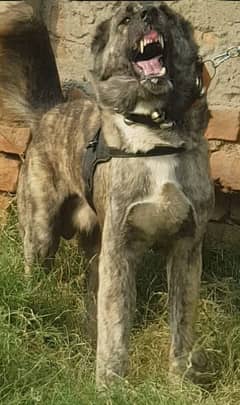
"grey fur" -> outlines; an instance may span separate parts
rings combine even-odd
[[[138,26],[138,37],[143,30],[141,8],[134,2],[126,13],[133,17],[129,24],[119,27],[118,23],[126,14],[125,4],[114,17],[98,29],[92,46],[95,62],[93,81],[97,101],[86,97],[60,104],[44,115],[30,145],[19,179],[17,200],[27,273],[36,258],[49,262],[56,252],[60,237],[70,238],[79,230],[82,245],[93,267],[92,279],[93,295],[97,293],[97,352],[96,377],[98,385],[108,383],[118,376],[123,377],[127,374],[129,334],[135,309],[136,295],[135,274],[144,251],[157,241],[166,251],[169,285],[170,323],[172,339],[170,354],[170,374],[182,374],[186,371],[194,343],[194,322],[196,317],[202,266],[201,250],[204,233],[213,205],[213,187],[209,173],[208,150],[207,143],[203,136],[208,121],[208,111],[205,96],[195,104],[187,105],[187,88],[191,98],[194,91],[196,73],[194,58],[191,64],[186,63],[190,72],[186,71],[186,87],[181,106],[171,98],[172,87],[167,77],[153,92],[137,78],[126,55],[126,49],[134,40],[135,27]],[[177,155],[143,158],[116,159],[98,166],[94,178],[94,202],[97,216],[85,200],[82,173],[82,160],[86,143],[93,138],[100,125],[107,144],[133,152],[146,151],[159,144],[185,147],[186,151]],[[181,111],[182,123],[171,129],[152,129],[142,125],[126,125],[122,114],[131,111],[147,113],[165,108],[172,112]],[[174,42],[177,23],[187,52],[198,55],[189,28],[182,29],[183,20],[163,5],[156,12]],[[177,78],[174,78],[174,91],[181,96],[182,80],[179,89]],[[194,365],[189,370],[189,376],[194,375]],[[168,63],[176,63],[169,58]]]

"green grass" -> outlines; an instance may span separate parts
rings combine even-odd
[[[153,271],[159,266],[160,258],[156,253],[150,252],[145,259],[138,278],[138,298],[136,319],[131,338],[130,357],[130,368],[128,378],[104,393],[97,392],[94,383],[95,354],[90,345],[86,333],[86,314],[84,302],[84,260],[78,256],[74,243],[62,244],[61,250],[57,258],[55,269],[48,277],[38,268],[30,284],[23,278],[23,266],[22,245],[18,235],[16,215],[13,211],[9,218],[9,222],[0,235],[0,405],[29,405],[42,404],[46,405],[129,404],[143,405],[160,404],[167,405],[218,404],[227,405],[240,403],[240,254],[217,250],[207,251],[204,255],[204,269],[198,326],[199,338],[196,345],[199,349],[204,346],[212,378],[211,385],[203,388],[185,382],[177,386],[169,385],[167,375],[169,336],[165,271]]]

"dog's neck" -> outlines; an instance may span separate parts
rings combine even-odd
[[[141,101],[137,103],[132,113],[142,115],[148,115],[150,116],[153,112],[158,110],[163,109],[163,106],[160,107],[156,105],[153,105],[147,102]]]
[[[176,125],[176,122],[168,119],[164,106],[157,105],[153,105],[143,101],[137,104],[132,112],[124,114],[125,119],[125,123],[129,125],[137,124],[141,124],[145,125],[150,128],[158,129],[160,128],[164,129],[169,129]]]
[[[126,121],[125,115],[105,109],[102,112],[102,128],[105,140],[109,146],[118,148],[118,149],[133,153],[140,152],[146,152],[157,146],[167,146],[180,147],[185,145],[185,141],[180,136],[177,131],[171,131],[171,135],[168,129],[164,129],[159,127],[153,128],[143,124],[133,123],[130,125]],[[138,109],[134,109],[134,114],[144,111],[146,114],[146,109],[142,110],[142,106],[138,106]]]

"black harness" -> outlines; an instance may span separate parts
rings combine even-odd
[[[132,153],[117,149],[113,147],[109,147],[106,143],[102,134],[101,127],[92,140],[87,144],[83,160],[83,177],[85,184],[85,196],[87,201],[94,211],[96,211],[93,202],[93,189],[94,175],[97,165],[103,163],[110,161],[113,158],[128,158],[147,157],[162,156],[174,154],[179,153],[185,151],[185,147],[176,147],[160,145],[155,147],[147,152],[140,152]]]

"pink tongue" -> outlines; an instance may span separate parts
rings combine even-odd
[[[136,65],[144,72],[145,76],[152,75],[156,75],[160,73],[162,66],[159,60],[159,57],[156,57],[149,60],[140,61],[136,62]]]

